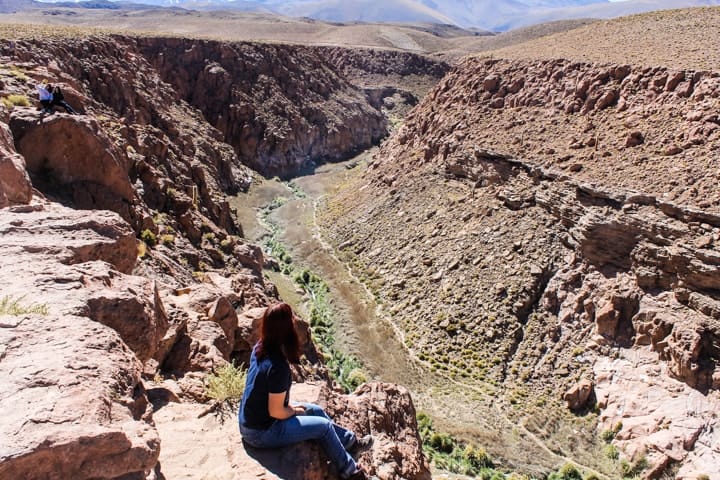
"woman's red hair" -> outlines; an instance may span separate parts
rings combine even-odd
[[[299,338],[296,331],[294,316],[291,307],[286,303],[278,303],[268,306],[262,318],[260,330],[261,336],[256,352],[257,358],[264,358],[270,354],[275,352],[282,353],[290,363],[299,364]]]

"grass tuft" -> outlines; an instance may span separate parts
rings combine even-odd
[[[20,303],[24,297],[17,298],[7,295],[0,298],[0,315],[8,315],[17,316],[31,314],[47,315],[49,311],[47,304],[32,304],[28,306],[24,306]]]
[[[26,95],[19,95],[13,94],[1,98],[0,101],[7,108],[11,110],[16,106],[30,106],[30,101]]]
[[[243,365],[236,367],[232,364],[227,364],[208,376],[205,394],[210,398],[221,402],[228,401],[238,401],[242,396],[244,391],[247,372],[243,369]]]

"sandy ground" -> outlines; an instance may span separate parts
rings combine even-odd
[[[231,415],[223,418],[213,413],[197,418],[206,410],[208,406],[188,403],[170,403],[155,412],[154,419],[161,438],[161,446],[160,463],[163,476],[168,480],[188,479],[197,480],[234,480],[242,478],[277,478],[249,457],[243,447],[235,417]],[[243,464],[242,474],[236,467]]]

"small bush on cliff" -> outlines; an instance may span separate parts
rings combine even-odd
[[[612,445],[606,445],[604,449],[604,452],[607,458],[614,460],[617,460],[619,457],[619,452],[616,446]]]
[[[582,476],[575,466],[569,463],[565,463],[558,471],[553,473],[548,476],[548,480],[582,480]]]
[[[208,376],[206,390],[206,394],[208,397],[221,402],[239,400],[243,394],[247,372],[243,369],[243,365],[236,367],[232,364],[227,364]]]
[[[175,236],[171,234],[162,234],[160,238],[160,242],[164,245],[168,247],[174,245],[175,240]]]
[[[23,95],[13,95],[6,96],[1,99],[2,103],[6,108],[11,109],[17,106],[29,106],[30,102],[27,96]]]
[[[30,314],[48,315],[48,308],[46,304],[32,304],[28,306],[24,306],[20,303],[24,297],[16,298],[5,295],[0,300],[0,315],[9,315],[16,316]]]
[[[631,463],[625,460],[621,460],[621,468],[624,478],[633,478],[639,476],[643,470],[647,469],[649,465],[646,456],[642,456],[635,461]]]
[[[146,229],[141,232],[141,233],[140,237],[142,241],[150,247],[156,246],[157,242],[157,238],[155,234],[150,230]]]

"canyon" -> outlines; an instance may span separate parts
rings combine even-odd
[[[298,398],[318,401],[346,425],[377,439],[360,460],[379,479],[427,479],[431,474],[419,434],[415,402],[445,431],[482,446],[504,466],[539,478],[569,462],[590,478],[719,478],[720,300],[719,289],[720,200],[716,164],[720,142],[720,73],[681,61],[653,65],[537,55],[544,39],[452,63],[404,51],[226,41],[23,25],[2,33],[0,73],[0,300],[0,403],[7,414],[0,423],[0,476],[4,478],[263,478],[336,479],[315,445],[288,447],[272,457],[244,448],[231,413],[207,397],[207,376],[230,362],[247,363],[262,309],[281,295],[268,274],[279,262],[251,240],[236,208],[244,193],[274,176],[284,180],[315,173],[319,164],[344,160],[381,143],[372,157],[349,163],[346,178],[313,199],[311,228],[369,294],[413,369],[434,391],[426,396],[379,378],[346,395],[330,377],[312,327],[302,321],[303,363],[293,371]],[[79,115],[45,114],[26,102],[42,79],[60,85]],[[209,447],[204,459],[187,446],[205,441]],[[687,12],[670,13],[657,17],[669,24]],[[700,9],[712,21],[720,9]],[[633,26],[624,19],[606,27]]]

